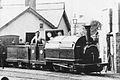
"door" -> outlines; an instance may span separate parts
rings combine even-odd
[[[30,33],[26,33],[26,42],[29,42],[30,45],[32,39],[35,35],[35,32],[28,32]]]

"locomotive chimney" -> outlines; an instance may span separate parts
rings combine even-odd
[[[91,43],[90,42],[90,38],[91,34],[90,36],[90,30],[91,26],[89,25],[85,25],[87,26],[84,26],[87,32],[86,37],[87,44]]]
[[[28,6],[35,10],[36,10],[36,0],[25,0],[25,6]]]

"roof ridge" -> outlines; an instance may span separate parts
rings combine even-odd
[[[49,11],[52,10],[50,11],[55,10],[65,10],[62,8],[58,8],[56,9],[36,9],[36,11]]]
[[[37,19],[40,19],[52,28],[55,28],[54,25],[47,20],[41,15],[36,11],[33,9],[29,7],[26,9],[21,13],[16,16],[6,23],[0,27],[0,30],[4,29],[4,28],[8,26],[6,25],[8,25],[19,17],[26,12],[28,12],[29,11],[37,17],[39,18]]]

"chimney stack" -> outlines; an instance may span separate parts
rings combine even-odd
[[[91,25],[87,25],[85,26],[84,26],[87,32],[86,37],[87,44],[91,43],[90,42],[90,37],[91,35],[90,31]]]
[[[31,0],[25,0],[25,6],[29,6],[29,1]]]
[[[25,0],[25,6],[28,6],[35,10],[36,10],[36,0]]]

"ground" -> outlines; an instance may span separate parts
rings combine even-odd
[[[94,73],[87,75],[82,73],[80,74],[70,73],[54,72],[50,71],[34,70],[24,69],[12,68],[8,68],[2,69],[0,66],[0,79],[5,76],[9,78],[9,80],[120,80],[120,74],[116,74],[112,72],[106,72],[108,73],[102,72],[101,74],[95,73]]]

